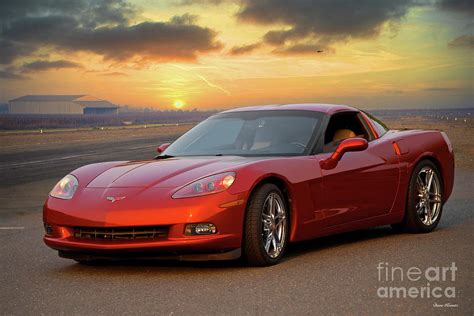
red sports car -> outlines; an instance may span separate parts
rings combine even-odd
[[[444,204],[452,192],[454,177],[453,149],[446,133],[434,130],[390,130],[379,120],[364,112],[349,106],[318,104],[295,104],[241,108],[217,114],[197,125],[170,145],[166,143],[158,148],[160,154],[154,159],[146,161],[121,161],[92,164],[73,171],[58,182],[51,192],[44,206],[45,244],[59,251],[59,256],[83,262],[106,259],[137,258],[164,258],[173,257],[184,260],[211,260],[244,258],[249,264],[263,266],[281,261],[288,243],[357,229],[390,224],[396,229],[414,232],[430,232],[438,225]]]

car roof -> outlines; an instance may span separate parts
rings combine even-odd
[[[350,106],[344,105],[327,104],[313,103],[306,103],[302,104],[286,104],[266,105],[254,106],[242,107],[228,110],[221,113],[225,113],[251,111],[276,110],[302,110],[320,112],[325,113],[331,115],[338,112],[351,111],[359,111],[358,109]]]

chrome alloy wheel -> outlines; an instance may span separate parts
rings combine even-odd
[[[436,222],[440,213],[442,200],[441,197],[441,189],[439,177],[435,171],[430,166],[424,166],[419,172],[417,176],[417,187],[418,191],[416,205],[416,212],[419,219],[424,225],[429,226]]]
[[[287,221],[286,218],[286,208],[284,203],[279,195],[275,193],[270,193],[266,198],[263,206],[262,215],[262,240],[264,248],[269,257],[276,258],[280,255],[284,247],[286,240]]]

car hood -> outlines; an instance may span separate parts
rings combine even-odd
[[[221,172],[232,171],[238,166],[255,160],[255,158],[248,158],[232,156],[225,156],[223,157],[203,157],[175,158],[161,159],[149,161],[138,161],[122,163],[112,167],[100,173],[88,183],[87,188],[114,188],[133,187],[137,188],[160,187],[174,187],[181,186],[203,177]]]

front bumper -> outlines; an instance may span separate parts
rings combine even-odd
[[[169,199],[160,202],[159,207],[154,207],[152,202],[145,198],[139,201],[131,199],[113,203],[107,202],[104,198],[86,199],[75,201],[67,201],[50,198],[46,201],[43,211],[43,221],[50,227],[50,231],[43,239],[46,245],[60,252],[63,257],[91,256],[96,257],[147,257],[203,255],[210,256],[207,260],[212,260],[214,255],[227,253],[233,250],[232,257],[241,249],[243,220],[245,211],[245,195],[233,195],[225,192],[209,196],[177,200]],[[113,240],[86,238],[77,238],[74,234],[74,227],[97,227],[108,228],[141,227],[143,226],[165,226],[169,228],[166,237],[154,239],[120,240]],[[217,228],[217,234],[194,236],[185,235],[185,225],[193,223],[213,223]]]
[[[46,245],[56,250],[82,253],[107,254],[120,254],[126,252],[151,252],[167,254],[181,254],[220,251],[225,251],[240,248],[240,235],[229,235],[215,234],[217,235],[195,236],[188,236],[180,238],[165,238],[160,240],[128,241],[88,240],[71,237],[62,237],[44,236],[43,239]],[[60,227],[64,230],[66,228]]]

